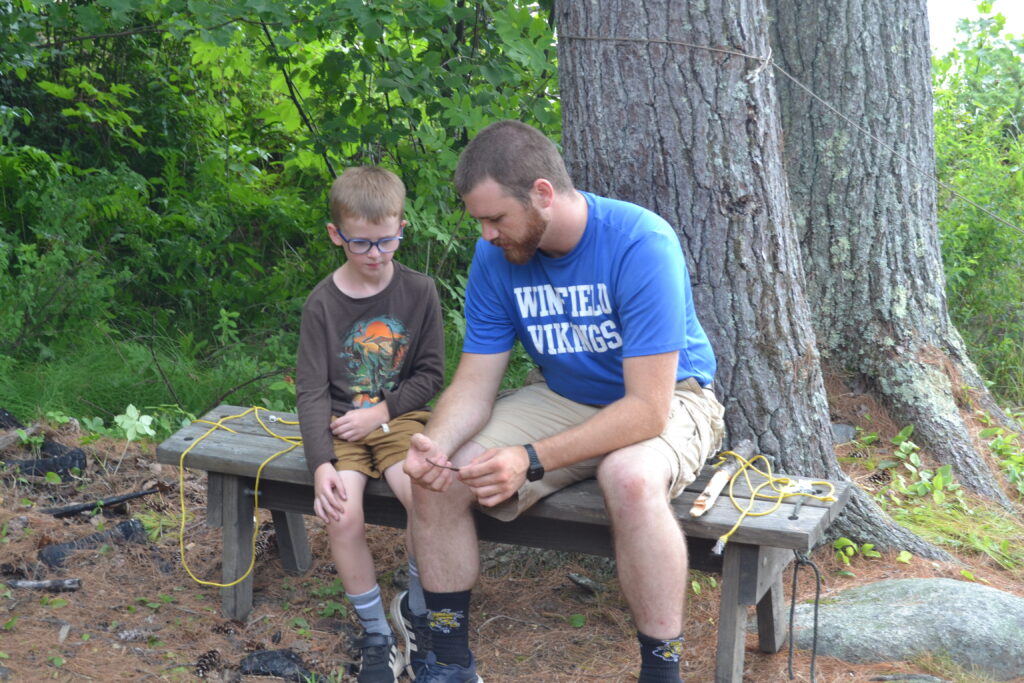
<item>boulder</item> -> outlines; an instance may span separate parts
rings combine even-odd
[[[1024,676],[1024,599],[984,585],[949,579],[896,579],[867,584],[846,590],[821,602],[819,607],[817,653],[855,663],[911,660],[924,654],[945,655],[966,670],[979,672],[997,680],[1008,680]],[[811,650],[814,621],[813,604],[797,605],[794,621],[794,644],[801,649]]]

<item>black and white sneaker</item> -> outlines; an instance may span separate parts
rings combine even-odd
[[[431,650],[431,633],[429,627],[427,615],[417,616],[411,612],[408,602],[408,591],[402,591],[391,600],[390,611],[392,624],[396,627],[404,642],[403,653],[406,664],[406,670],[411,680],[415,680],[426,665],[427,656]]]
[[[394,683],[405,668],[405,662],[398,649],[394,636],[375,633],[369,633],[355,643],[360,652],[360,664],[357,679],[358,683]]]

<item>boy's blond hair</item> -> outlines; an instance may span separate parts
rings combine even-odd
[[[394,216],[401,217],[404,211],[405,191],[404,183],[395,173],[383,168],[371,166],[349,167],[333,181],[329,196],[330,213],[333,224],[340,227],[346,218],[362,218],[372,223],[378,223],[386,218]]]

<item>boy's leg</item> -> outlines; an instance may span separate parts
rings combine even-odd
[[[345,492],[345,502],[340,518],[326,523],[331,554],[345,590],[346,597],[353,606],[366,634],[355,644],[360,652],[359,674],[357,680],[361,683],[394,683],[404,668],[404,662],[396,646],[394,636],[387,621],[372,557],[366,540],[363,501],[367,479],[374,474],[367,452],[358,445],[336,440],[335,447],[339,479]]]

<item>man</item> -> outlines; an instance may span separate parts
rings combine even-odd
[[[710,388],[716,366],[712,350],[694,311],[688,275],[677,236],[664,220],[639,206],[575,191],[556,146],[539,131],[516,121],[500,121],[482,130],[461,154],[454,182],[467,210],[481,226],[466,293],[466,336],[459,366],[423,434],[414,436],[404,466],[414,483],[411,525],[431,624],[433,651],[418,681],[480,681],[468,642],[469,593],[479,573],[479,553],[472,513],[473,506],[502,520],[512,519],[538,499],[583,478],[597,476],[612,523],[619,579],[639,633],[642,682],[679,681],[687,561],[685,539],[668,503],[695,477],[707,456],[718,448],[722,433],[722,409]],[[545,379],[494,402],[516,337],[535,360]]]

